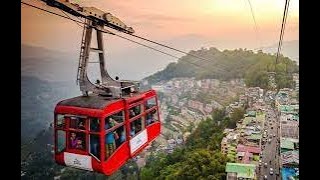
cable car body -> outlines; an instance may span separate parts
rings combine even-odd
[[[160,133],[161,127],[159,113],[157,96],[155,90],[148,91],[139,93],[133,96],[129,96],[118,99],[106,99],[105,97],[97,95],[85,96],[81,96],[61,101],[56,105],[54,113],[55,115],[54,125],[55,147],[54,154],[56,162],[61,165],[87,170],[99,172],[109,176],[116,171],[128,160],[138,154],[156,138]],[[72,146],[72,133],[76,134],[82,142],[82,146]],[[109,128],[105,126],[109,117],[115,119],[118,124]],[[108,134],[115,132],[119,135],[114,138],[113,147],[108,141]],[[141,109],[134,116],[130,116],[130,112],[137,109]],[[78,126],[81,121],[83,126]],[[136,131],[133,134],[133,128]]]
[[[54,153],[55,161],[59,164],[76,168],[98,172],[102,173],[106,175],[110,175],[119,169],[125,162],[139,153],[158,136],[160,135],[161,126],[160,121],[157,95],[155,90],[151,90],[140,92],[139,83],[132,81],[120,81],[118,78],[112,79],[105,68],[105,64],[103,40],[103,33],[114,35],[115,34],[104,28],[105,26],[112,29],[130,34],[134,33],[133,28],[126,25],[118,18],[114,16],[109,12],[104,12],[94,7],[82,7],[78,4],[72,3],[67,0],[42,0],[48,5],[59,9],[65,12],[85,19],[82,36],[77,75],[77,84],[79,84],[82,95],[74,98],[63,100],[56,105],[54,112]],[[89,80],[87,72],[88,63],[99,63],[101,78],[94,84]],[[89,57],[92,52],[98,53],[99,61],[89,62]],[[96,33],[96,47],[91,47],[92,36],[95,29]]]

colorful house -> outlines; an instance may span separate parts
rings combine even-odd
[[[228,163],[226,164],[227,180],[235,180],[239,178],[249,179],[253,179],[252,180],[256,178],[256,172],[255,174],[256,165],[252,164],[248,164],[232,163]]]
[[[292,151],[288,151],[281,153],[281,161],[282,167],[298,167],[299,165],[299,151],[294,150]]]
[[[237,157],[240,162],[248,164],[249,162],[250,164],[253,159],[254,161],[253,157],[258,156],[261,152],[261,148],[259,147],[250,146],[246,146],[241,144],[238,144],[237,149],[237,156],[239,157]]]
[[[280,152],[283,153],[281,152],[291,151],[296,149],[299,142],[299,140],[298,139],[288,138],[281,138],[280,143],[280,149],[281,147]]]

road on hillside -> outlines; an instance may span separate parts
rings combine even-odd
[[[271,107],[267,113],[263,131],[267,130],[267,137],[262,139],[266,140],[265,141],[265,143],[261,145],[262,151],[261,166],[258,166],[258,172],[257,174],[259,178],[263,180],[266,174],[268,180],[279,180],[281,179],[279,170],[279,147],[280,149],[279,142],[280,137],[279,132],[279,118],[276,113],[277,112],[273,109]],[[273,170],[273,174],[270,173],[270,168],[274,169]],[[267,163],[267,165],[264,164]]]

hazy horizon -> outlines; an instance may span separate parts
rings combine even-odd
[[[67,80],[75,81],[77,67],[78,57],[79,56],[78,52],[65,52],[53,50],[46,47],[34,46],[26,44],[21,44],[22,48],[22,63],[21,68],[22,74],[27,74],[39,77],[44,80],[55,81],[62,81]],[[117,53],[109,52],[106,56],[106,67],[112,78],[113,77],[118,76],[122,79],[131,80],[140,80],[159,71],[164,69],[170,62],[176,62],[176,60],[168,56],[162,55],[147,49],[140,49],[138,50],[133,50],[118,54]],[[298,46],[299,41],[284,41],[282,50],[283,48],[284,55],[299,63],[299,55]],[[99,73],[97,64],[89,64],[88,71],[91,75],[88,77],[98,77]],[[270,53],[275,53],[277,49],[277,44],[267,46],[262,48],[263,52]],[[92,57],[91,61],[97,61],[97,57]],[[134,55],[135,59],[131,60],[125,57],[132,57]],[[193,49],[196,50],[200,49],[200,47]]]

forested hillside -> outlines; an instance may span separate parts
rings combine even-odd
[[[290,74],[298,72],[299,68],[295,61],[293,61],[286,57],[280,56],[275,67],[276,55],[267,53],[260,51],[256,53],[250,50],[242,49],[220,51],[215,48],[203,49],[195,51],[190,51],[190,54],[202,57],[208,60],[199,59],[190,55],[186,55],[179,59],[177,63],[170,63],[165,69],[154,74],[146,78],[151,84],[164,80],[168,80],[175,77],[195,77],[198,79],[213,79],[228,80],[236,78],[245,78],[247,86],[259,86],[262,88],[266,88],[268,83],[268,72],[277,72],[276,81],[279,88],[287,87],[291,87],[292,83],[292,77]]]
[[[142,180],[155,179],[195,179],[226,179],[225,166],[228,161],[227,157],[220,152],[220,144],[223,137],[223,131],[226,127],[230,128],[234,125],[236,121],[243,117],[244,111],[240,111],[230,118],[224,116],[224,110],[218,110],[213,113],[212,118],[209,118],[201,122],[197,128],[189,137],[185,144],[182,148],[178,148],[171,154],[162,154],[152,155],[148,158],[146,166],[142,170],[140,175]]]

